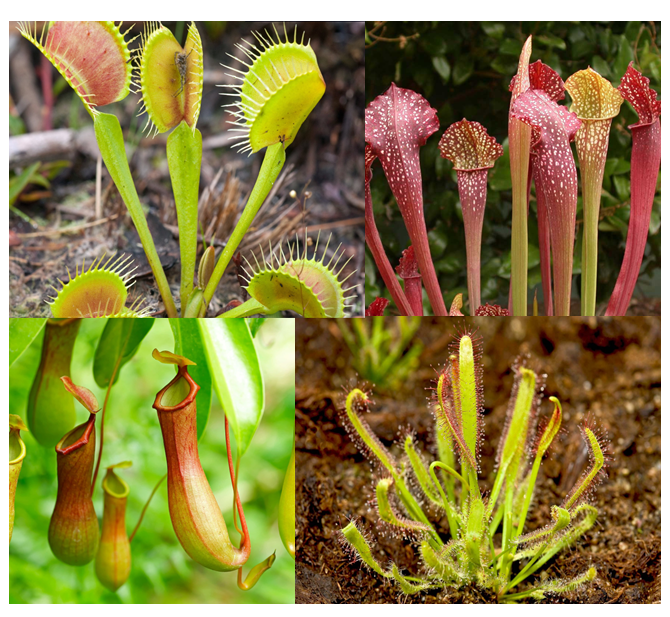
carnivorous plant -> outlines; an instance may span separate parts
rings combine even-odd
[[[570,580],[541,580],[524,591],[514,589],[540,568],[559,551],[571,545],[594,524],[598,510],[587,502],[589,495],[605,475],[606,458],[603,439],[589,421],[580,429],[590,453],[590,464],[564,500],[551,508],[551,518],[544,527],[526,532],[525,527],[542,459],[559,431],[562,418],[561,403],[554,397],[549,398],[554,407],[550,417],[537,426],[545,381],[520,358],[513,367],[515,380],[509,403],[505,428],[496,454],[497,469],[491,493],[487,495],[480,489],[478,473],[484,435],[482,419],[483,400],[481,342],[468,331],[455,337],[451,353],[436,382],[433,402],[438,458],[431,462],[418,448],[411,433],[401,440],[402,456],[395,456],[373,433],[361,413],[370,403],[370,395],[357,387],[348,393],[342,417],[350,435],[376,468],[376,509],[383,526],[410,540],[417,549],[423,566],[418,572],[404,573],[392,562],[388,567],[379,562],[373,541],[362,532],[353,520],[342,529],[342,535],[353,554],[378,575],[394,581],[406,595],[433,588],[475,585],[492,590],[503,603],[530,597],[541,600],[547,592],[562,593],[596,578],[594,567]]]

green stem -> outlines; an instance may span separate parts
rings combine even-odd
[[[223,251],[220,256],[209,282],[204,292],[204,300],[205,306],[209,304],[222,277],[235,252],[259,210],[273,186],[285,162],[286,157],[283,144],[280,142],[267,148],[265,157],[255,184],[240,218]]]
[[[251,298],[239,306],[225,312],[218,316],[220,318],[232,318],[249,317],[258,314],[267,314],[271,311],[259,302],[252,298]]]
[[[531,131],[531,127],[514,118],[509,121],[509,148],[511,172],[513,187],[512,222],[511,275],[513,316],[527,316],[528,242],[528,183]]]
[[[167,139],[167,156],[175,203],[178,222],[180,250],[181,277],[180,294],[182,313],[193,288],[194,275],[196,266],[199,186],[202,155],[202,137],[199,129],[194,131],[183,120]]]
[[[153,241],[131,174],[126,155],[122,131],[117,117],[113,115],[104,113],[97,113],[94,118],[94,125],[97,142],[104,162],[130,214],[139,236],[165,306],[167,316],[173,318],[178,316],[168,283]]]

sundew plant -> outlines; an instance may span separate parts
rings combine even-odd
[[[550,416],[540,418],[545,380],[522,357],[513,365],[514,383],[510,396],[504,430],[497,448],[495,478],[490,492],[483,491],[479,479],[482,444],[485,438],[482,419],[483,401],[481,342],[471,331],[455,336],[451,352],[436,381],[432,403],[438,459],[430,460],[409,433],[402,440],[400,457],[388,450],[370,429],[362,414],[371,403],[370,394],[356,387],[347,394],[342,418],[350,435],[375,467],[375,506],[383,528],[391,530],[399,540],[411,544],[420,557],[421,566],[414,572],[401,571],[395,563],[385,563],[376,552],[374,540],[352,520],[342,530],[342,537],[354,556],[379,576],[395,582],[404,594],[413,594],[424,590],[475,585],[492,591],[502,603],[530,598],[540,600],[549,595],[573,590],[598,576],[594,567],[569,580],[539,578],[527,580],[560,551],[573,544],[594,525],[599,510],[589,503],[589,496],[605,476],[607,457],[606,441],[589,420],[580,429],[589,451],[589,465],[562,501],[551,506],[550,517],[544,526],[533,530],[526,527],[542,459],[551,446],[561,426],[562,408],[558,398],[548,397],[553,407]]]

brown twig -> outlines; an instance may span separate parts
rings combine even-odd
[[[119,217],[119,214],[115,214],[100,220],[76,226],[56,229],[48,230],[42,232],[38,232],[22,234],[16,234],[20,239],[33,238],[47,236],[53,236],[70,233],[76,233],[85,229],[109,222]]]

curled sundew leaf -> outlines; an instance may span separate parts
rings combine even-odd
[[[379,316],[383,316],[384,312],[390,302],[385,298],[376,298],[366,310],[365,315],[366,317]]]
[[[612,119],[618,115],[623,99],[619,91],[600,75],[590,67],[572,75],[566,82],[565,87],[572,99],[571,111],[576,113],[583,124],[576,135],[577,150],[581,171],[584,217],[584,231],[582,255],[582,315],[595,316],[597,270],[598,228],[603,177],[605,168]]]
[[[607,459],[603,449],[605,441],[592,426],[587,425],[580,427],[581,432],[589,451],[589,456],[591,467],[584,472],[573,489],[566,497],[562,505],[563,508],[571,511],[584,502],[603,479],[606,474],[604,470]]]
[[[366,243],[371,253],[383,280],[401,314],[407,316],[412,314],[412,309],[394,273],[384,249],[375,223],[370,185],[372,177],[372,165],[376,157],[370,145],[366,143],[365,150],[365,235]]]
[[[578,187],[576,168],[570,144],[581,124],[577,116],[555,102],[543,90],[529,90],[518,97],[513,106],[512,116],[532,127],[531,151],[533,158],[533,177],[535,181],[536,191],[543,193],[549,219],[551,244],[554,261],[554,273],[556,304],[556,315],[569,316]]]
[[[245,288],[252,298],[238,307],[221,315],[225,317],[234,317],[247,316],[258,313],[268,314],[283,310],[291,310],[305,317],[343,317],[346,309],[351,308],[346,302],[356,297],[345,295],[356,287],[343,288],[343,284],[353,273],[341,280],[338,278],[352,257],[339,267],[339,262],[344,253],[337,248],[330,261],[326,263],[325,258],[330,237],[321,256],[317,257],[319,239],[315,244],[313,255],[309,259],[305,251],[300,257],[297,247],[297,238],[295,245],[289,244],[288,257],[280,246],[280,251],[273,251],[271,245],[268,259],[261,247],[262,264],[254,255],[255,267],[245,258],[247,267],[242,266],[248,284]]]
[[[44,29],[39,36],[36,27],[33,30],[28,22],[19,23],[19,31],[45,55],[75,91],[91,114],[98,114],[95,108],[121,100],[127,96],[130,90],[132,69],[130,61],[129,41],[125,41],[125,34],[120,31],[121,24],[117,25],[110,21],[50,21],[46,37]]]
[[[245,40],[236,46],[252,64],[247,63],[232,56],[246,67],[247,71],[226,67],[236,74],[228,76],[240,80],[241,84],[228,86],[234,89],[232,96],[239,96],[241,100],[226,106],[230,108],[237,121],[229,123],[237,127],[229,130],[239,133],[239,142],[233,146],[243,152],[256,152],[268,146],[282,142],[285,149],[292,143],[300,127],[322,97],[326,87],[318,65],[317,59],[309,41],[304,44],[304,33],[298,43],[297,24],[291,42],[284,26],[284,42],[275,26],[274,31],[275,40],[267,29],[263,32],[252,32],[257,43],[251,43]]]
[[[341,533],[346,542],[355,550],[355,553],[360,560],[378,574],[384,577],[389,578],[393,575],[383,570],[372,554],[369,543],[362,533],[358,529],[354,521],[351,521],[347,526],[342,529]]]
[[[619,90],[625,99],[630,102],[638,114],[639,122],[630,126],[633,142],[631,158],[631,211],[625,253],[621,269],[605,315],[612,316],[622,316],[626,314],[639,274],[644,254],[660,166],[661,154],[661,129],[660,124],[661,102],[657,100],[657,93],[649,87],[650,80],[634,68],[631,63],[622,78]]]
[[[76,268],[74,278],[68,270],[68,279],[66,283],[59,279],[61,290],[53,288],[57,296],[50,303],[53,316],[59,318],[116,316],[114,317],[143,317],[146,313],[146,309],[138,309],[141,298],[136,299],[130,307],[125,306],[130,285],[128,282],[136,268],[132,268],[131,256],[121,256],[115,260],[113,255],[103,264],[104,255],[91,263],[88,269],[82,263],[82,269]]]
[[[191,129],[195,130],[201,104],[203,84],[203,76],[202,45],[199,33],[194,23],[189,26],[187,38],[183,49],[170,30],[159,23],[149,22],[142,36],[142,45],[137,54],[138,66],[136,80],[142,94],[142,107],[140,114],[147,113],[148,119],[145,129],[161,133],[177,126],[183,119]]]
[[[399,207],[417,256],[417,260],[434,314],[445,316],[447,312],[431,258],[424,215],[419,149],[440,126],[436,112],[422,96],[410,90],[399,88],[393,83],[390,88],[371,102],[365,111],[365,139],[380,162]]]
[[[480,282],[480,268],[481,240],[487,191],[487,179],[488,169],[493,167],[495,160],[504,154],[503,148],[487,131],[480,123],[463,120],[453,124],[445,131],[438,145],[442,157],[451,161],[457,173],[458,187],[462,208],[466,240],[468,291],[470,303],[470,314],[474,313],[481,303]]]
[[[411,245],[409,248],[404,250],[398,266],[396,267],[396,271],[404,283],[404,292],[415,316],[423,316],[422,280],[418,270],[418,266],[415,255],[414,249]]]
[[[389,497],[389,491],[393,485],[393,478],[383,478],[376,484],[376,495],[377,507],[380,518],[385,522],[393,526],[408,532],[416,532],[427,531],[428,527],[422,523],[414,521],[405,517],[398,513],[396,508]]]

